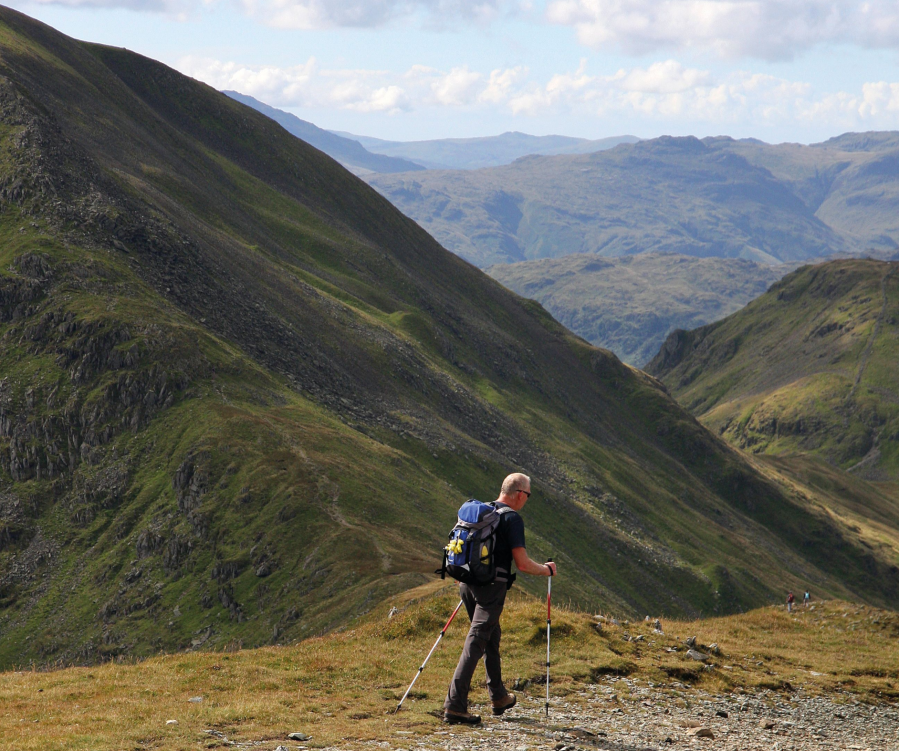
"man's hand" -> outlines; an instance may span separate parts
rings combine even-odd
[[[541,564],[535,561],[528,556],[525,548],[521,547],[512,549],[513,558],[517,568],[520,572],[536,576],[546,576],[555,575],[556,571],[556,564],[552,562]]]

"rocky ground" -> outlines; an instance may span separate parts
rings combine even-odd
[[[807,695],[801,689],[788,696],[768,691],[751,694],[715,696],[685,686],[662,689],[649,683],[621,678],[610,678],[551,702],[550,718],[545,719],[543,698],[526,698],[504,718],[493,718],[486,707],[472,708],[484,718],[481,728],[444,727],[427,737],[413,736],[410,731],[393,731],[392,738],[370,744],[374,747],[423,751],[455,751],[459,749],[491,749],[575,751],[600,748],[609,751],[645,751],[674,748],[713,748],[728,751],[810,751],[820,749],[899,751],[899,708],[892,706],[874,706],[857,702],[848,696],[824,697]]]

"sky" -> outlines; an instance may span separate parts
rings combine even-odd
[[[218,89],[233,89],[329,129],[394,140],[487,136],[509,131],[597,138],[628,134],[644,138],[666,135],[754,137],[769,142],[815,143],[848,131],[899,130],[899,0],[34,0],[7,4],[76,38],[124,47],[161,61]]]

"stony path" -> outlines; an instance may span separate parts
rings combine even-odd
[[[643,751],[683,748],[720,749],[724,751],[816,751],[823,748],[851,751],[899,751],[899,708],[892,706],[870,706],[846,697],[826,698],[804,695],[801,690],[788,697],[768,691],[738,696],[711,696],[696,689],[659,687],[637,681],[612,678],[552,701],[549,723],[545,719],[542,698],[526,698],[504,718],[494,718],[485,707],[472,707],[485,718],[481,728],[445,727],[428,736],[415,736],[409,731],[390,731],[385,740],[367,743],[369,747],[423,751],[459,751],[473,749],[508,749],[512,751],[587,751],[593,749],[608,751]]]

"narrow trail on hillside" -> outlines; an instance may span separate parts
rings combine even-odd
[[[389,572],[392,563],[392,559],[381,544],[377,536],[369,529],[367,529],[361,525],[352,523],[344,516],[338,506],[338,502],[340,494],[340,488],[336,484],[332,484],[331,493],[331,504],[325,507],[326,511],[330,517],[342,527],[358,532],[368,537],[371,541],[374,548],[381,560],[381,568],[384,573]]]
[[[375,534],[369,529],[357,524],[351,523],[344,515],[338,507],[338,502],[340,495],[340,486],[330,482],[331,487],[327,487],[320,491],[329,494],[331,503],[324,506],[325,512],[341,527],[358,532],[369,537],[380,559],[382,571],[386,573],[391,569],[392,559],[383,547]],[[324,477],[325,473],[310,458],[300,443],[292,433],[283,426],[270,419],[263,418],[263,422],[287,444],[292,452],[309,470],[313,476]]]

